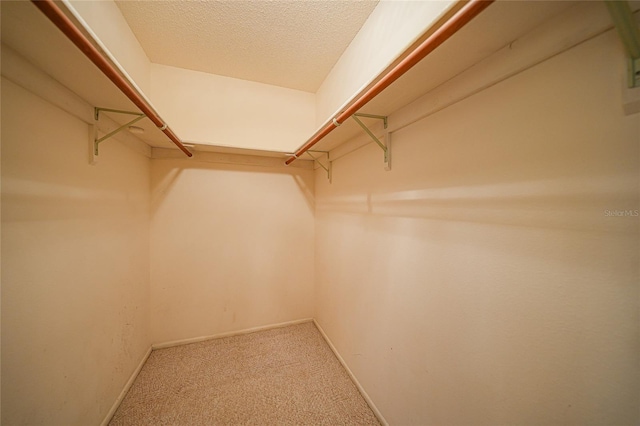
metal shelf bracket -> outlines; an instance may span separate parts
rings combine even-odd
[[[633,88],[640,87],[640,58],[628,58],[628,87]]]
[[[97,158],[99,154],[99,144],[146,117],[146,115],[141,113],[105,108],[96,107],[94,110],[94,119],[98,122],[101,111],[108,112],[131,115],[137,116],[134,119],[126,123],[105,135],[100,138],[96,138],[96,125],[90,125],[89,135],[90,153],[90,163],[94,165],[97,161]]]
[[[637,24],[628,1],[620,0],[607,0],[605,3],[610,13],[613,22],[628,55],[628,88],[640,87],[640,29]]]
[[[328,180],[329,180],[329,183],[332,183],[332,162],[329,157],[329,152],[323,151],[313,151],[309,150],[305,152],[320,166],[320,167],[326,171]],[[328,166],[326,166],[320,161],[319,157],[314,156],[312,153],[318,153],[326,155],[328,164]]]
[[[384,166],[387,171],[391,170],[391,134],[386,130],[388,126],[387,116],[374,115],[370,114],[364,114],[356,113],[351,116],[360,126],[371,138],[384,152]],[[383,121],[385,131],[384,136],[384,143],[379,140],[373,133],[358,117],[379,119]]]

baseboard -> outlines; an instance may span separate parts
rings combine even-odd
[[[371,399],[357,379],[335,347],[322,328],[314,318],[313,322],[335,355],[349,375],[351,379],[354,383],[365,400],[372,410],[375,415],[383,426],[390,426],[386,420]]]
[[[149,347],[137,367],[134,371],[125,385],[101,424],[101,426],[107,426],[129,390],[150,355],[152,351],[152,347]]]
[[[212,335],[198,337],[166,342],[151,345],[153,350],[166,348],[205,341],[220,338],[246,334],[272,329],[284,327],[314,321],[311,317],[306,319],[303,319],[268,325],[228,332]]]

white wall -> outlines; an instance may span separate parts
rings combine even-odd
[[[311,93],[269,85],[162,65],[152,64],[151,71],[151,99],[174,129],[185,141],[213,145],[286,152],[292,152],[305,141],[315,130],[315,96]]]
[[[2,78],[2,423],[7,425],[24,424],[89,425],[101,422],[150,345],[149,321],[149,160],[113,140],[101,144],[101,163],[95,167],[88,164],[88,125]]]
[[[164,159],[152,160],[151,281],[151,319],[154,343],[163,343],[313,317],[314,212],[313,201],[313,171],[309,169],[228,165],[200,162],[195,159],[188,160]]]
[[[368,84],[421,35],[452,5],[453,1],[397,1],[381,0],[356,36],[329,73],[316,93],[316,126],[320,126],[337,112],[341,106]]]
[[[385,173],[379,148],[371,144],[334,162],[332,185],[319,170],[316,175],[316,318],[389,423],[407,425],[509,424],[530,425],[638,424],[640,388],[639,227],[640,117],[622,115],[621,89],[624,79],[624,58],[617,38],[611,31],[394,133],[393,170]]]

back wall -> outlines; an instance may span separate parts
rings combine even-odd
[[[196,159],[153,159],[151,169],[151,318],[153,342],[160,343],[203,336],[313,317],[314,219],[313,188],[313,173],[312,169],[215,164]]]

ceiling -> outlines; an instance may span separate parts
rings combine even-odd
[[[377,5],[378,0],[339,1],[333,0],[268,0],[264,1],[246,0],[201,1],[183,0],[159,1],[122,1],[115,1],[151,62],[311,92],[315,93],[329,72]]]

